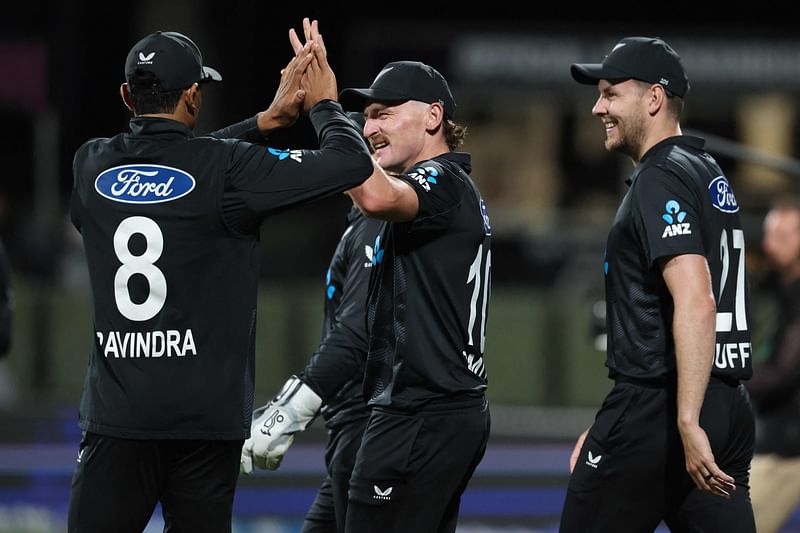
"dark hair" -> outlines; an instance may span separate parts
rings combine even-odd
[[[666,110],[675,120],[679,120],[684,108],[684,102],[683,98],[675,94],[668,89],[663,84],[653,83],[631,78],[636,81],[641,91],[647,90],[654,85],[659,85],[663,88],[667,98],[667,103]]]
[[[667,97],[667,109],[675,118],[677,120],[679,119],[683,111],[684,105],[684,101],[682,97],[672,94],[667,90],[668,99]]]
[[[445,119],[443,122],[443,130],[446,142],[448,147],[451,152],[456,150],[460,146],[462,145],[467,131],[467,127],[456,123],[450,119]]]
[[[164,113],[174,113],[180,100],[181,95],[185,89],[180,89],[161,92],[161,82],[152,72],[136,69],[132,76],[129,77],[128,86],[133,102],[134,111],[138,115]]]

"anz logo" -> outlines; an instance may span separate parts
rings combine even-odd
[[[95,190],[105,198],[118,202],[137,204],[152,204],[172,201],[187,195],[195,188],[196,182],[193,176],[182,170],[161,165],[143,164],[134,164],[115,167],[104,171],[98,175],[95,181]]]
[[[288,158],[289,158],[299,163],[302,163],[302,150],[284,150],[273,148],[268,148],[267,151],[272,155],[277,157],[280,162]]]
[[[336,286],[332,282],[332,275],[331,268],[329,268],[326,274],[326,296],[328,300],[333,299],[336,291]]]
[[[661,217],[667,224],[661,238],[672,237],[676,235],[687,235],[692,233],[690,223],[684,221],[686,217],[687,213],[681,210],[679,203],[672,199],[665,204],[665,212]]]
[[[377,235],[375,241],[374,248],[371,248],[368,246],[365,247],[365,252],[367,257],[371,258],[371,265],[379,265],[382,261],[384,253],[384,249],[381,246],[381,236]]]
[[[409,172],[407,175],[420,184],[427,193],[431,190],[431,185],[434,185],[438,183],[437,178],[439,176],[439,172],[435,167],[429,166],[424,167],[419,167]]]

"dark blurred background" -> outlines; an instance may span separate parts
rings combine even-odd
[[[800,40],[794,19],[770,4],[712,10],[696,3],[643,6],[641,2],[565,5],[514,7],[495,2],[471,10],[459,4],[308,2],[301,7],[270,2],[172,1],[107,2],[20,2],[3,6],[0,22],[0,234],[10,257],[16,307],[11,351],[0,363],[0,531],[56,531],[61,529],[73,459],[77,446],[76,410],[91,338],[89,291],[80,242],[68,219],[72,154],[86,139],[124,132],[129,115],[118,94],[126,54],[134,41],[155,30],[179,31],[191,37],[203,51],[204,63],[220,70],[225,82],[206,87],[197,134],[211,131],[267,108],[289,55],[288,28],[300,29],[303,15],[318,19],[340,87],[367,87],[384,63],[411,58],[433,65],[447,77],[458,104],[456,119],[469,127],[464,149],[473,154],[474,176],[487,203],[493,225],[493,288],[487,336],[487,364],[493,408],[493,443],[466,499],[463,531],[549,531],[557,520],[571,441],[589,422],[610,384],[604,366],[602,259],[606,233],[632,167],[629,159],[603,150],[603,125],[590,114],[597,92],[573,82],[568,71],[571,62],[597,62],[624,35],[659,35],[683,55],[692,87],[686,102],[683,130],[704,136],[735,188],[744,219],[756,322],[756,358],[772,317],[772,303],[760,294],[765,275],[760,249],[761,221],[772,199],[797,192],[798,96],[800,89]],[[299,372],[319,337],[324,272],[342,229],[349,201],[340,196],[271,217],[262,228],[263,282],[259,306],[257,401],[266,402],[290,373]],[[281,472],[243,479],[237,531],[293,531],[320,477],[324,434],[319,421],[288,455]],[[292,129],[274,133],[269,142],[276,147],[316,147],[316,136],[303,117]]]

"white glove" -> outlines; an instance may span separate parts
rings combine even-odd
[[[319,396],[296,376],[292,376],[284,385],[280,391],[271,402],[254,412],[254,420],[251,427],[251,436],[244,443],[241,456],[240,471],[246,474],[251,474],[255,467],[274,471],[279,467],[284,455],[293,441],[295,434],[306,429],[319,412],[323,401]]]

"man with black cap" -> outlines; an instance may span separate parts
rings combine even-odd
[[[373,247],[382,221],[365,217],[353,204],[347,215],[347,225],[336,248],[325,276],[324,316],[321,339],[317,349],[299,376],[291,376],[271,402],[256,411],[250,437],[246,440],[242,450],[241,471],[248,475],[256,468],[277,470],[297,434],[305,430],[320,413],[324,419],[328,435],[325,455],[326,475],[306,516],[301,531],[305,533],[324,533],[344,530],[350,477],[369,413],[363,394],[362,386],[367,349],[366,320],[366,296],[371,271],[377,259]],[[348,112],[348,117],[363,130],[364,118],[362,112]]]
[[[69,532],[142,532],[160,501],[168,531],[216,532],[231,531],[233,494],[238,480],[241,446],[250,433],[254,383],[254,339],[259,268],[258,238],[260,224],[270,213],[342,192],[365,181],[375,167],[362,138],[338,105],[335,76],[313,39],[285,67],[275,99],[264,113],[210,136],[194,137],[192,133],[202,103],[201,88],[206,82],[222,80],[218,72],[203,65],[200,51],[188,37],[174,32],[156,32],[139,41],[129,52],[121,95],[133,114],[129,133],[87,141],[74,155],[71,218],[83,237],[92,284],[94,339],[78,418],[83,434],[72,484],[68,522]],[[307,113],[320,138],[319,150],[277,150],[245,141],[294,122],[302,110]]]
[[[364,132],[380,168],[361,186],[348,191],[357,206],[366,216],[384,221],[373,245],[373,263],[367,299],[368,349],[363,392],[371,412],[351,475],[345,532],[455,532],[463,492],[485,452],[489,433],[489,410],[485,395],[487,379],[483,356],[491,270],[491,229],[486,206],[470,176],[470,154],[455,151],[462,143],[467,128],[454,122],[456,104],[445,78],[434,68],[418,61],[399,61],[386,64],[368,89],[344,89],[339,95],[344,108],[364,112]]]
[[[717,163],[703,150],[704,140],[682,135],[679,120],[689,83],[680,56],[660,38],[630,37],[622,39],[600,64],[572,64],[571,74],[578,83],[597,86],[600,94],[591,112],[602,120],[606,133],[605,148],[628,155],[636,165],[609,233],[603,267],[606,286],[608,343],[606,365],[614,384],[590,428],[579,437],[570,460],[571,475],[561,518],[560,532],[652,532],[662,520],[674,531],[755,532],[748,485],[748,472],[754,445],[754,418],[747,393],[741,381],[751,377],[750,311],[742,225],[734,192]]]

